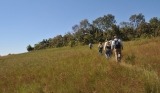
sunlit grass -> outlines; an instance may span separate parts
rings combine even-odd
[[[160,93],[160,83],[159,79],[160,73],[160,51],[159,47],[160,43],[160,38],[154,38],[152,39],[142,39],[128,42],[124,42],[124,49],[122,52],[123,57],[121,63],[116,63],[113,55],[111,59],[106,59],[104,55],[99,55],[98,52],[97,44],[94,44],[91,51],[88,46],[79,46],[71,48],[69,47],[50,49],[35,51],[21,54],[5,56],[0,58],[0,93],[145,93]]]

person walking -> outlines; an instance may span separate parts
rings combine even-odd
[[[106,41],[104,45],[104,49],[106,58],[111,58],[112,53],[111,48],[111,43],[107,38]]]
[[[102,54],[103,46],[101,41],[98,45],[98,51],[101,56]]]
[[[111,49],[114,50],[116,62],[120,62],[121,60],[121,55],[122,57],[121,50],[123,50],[123,45],[121,40],[116,37],[118,36],[114,36],[115,39],[112,41]]]
[[[92,43],[89,43],[89,48],[92,49]]]

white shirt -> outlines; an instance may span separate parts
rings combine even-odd
[[[114,49],[115,45],[115,41],[117,38],[116,38],[112,41],[111,45],[111,49]],[[119,43],[120,41],[121,47],[123,47],[122,41],[119,39],[118,39]]]

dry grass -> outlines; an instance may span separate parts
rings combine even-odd
[[[53,49],[49,49],[37,51],[21,54],[15,55],[11,55],[4,57],[0,57],[0,93],[145,93],[160,93],[160,83],[159,79],[160,73],[160,48],[157,46],[160,46],[160,38],[154,38],[152,39],[146,39],[128,42],[124,42],[124,49],[122,52],[123,55],[122,62],[119,64],[116,63],[113,56],[110,60],[105,58],[104,53],[101,57],[98,52],[97,44],[93,45],[93,49],[91,51],[88,46],[78,46],[72,48],[68,47]]]

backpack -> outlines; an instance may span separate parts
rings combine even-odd
[[[89,46],[92,47],[92,44],[90,42]]]
[[[117,49],[121,48],[121,45],[119,41],[117,40],[115,40],[115,49]]]

